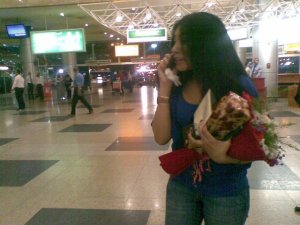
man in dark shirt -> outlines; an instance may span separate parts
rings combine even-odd
[[[71,115],[75,115],[76,113],[76,106],[79,100],[82,102],[89,111],[89,115],[93,113],[93,109],[92,107],[87,101],[83,95],[82,89],[84,84],[84,79],[83,75],[80,72],[79,73],[77,68],[75,68],[73,69],[74,73],[74,92],[72,100],[72,104]]]
[[[28,97],[28,98],[33,100],[34,98],[34,84],[31,72],[28,72],[27,81]]]

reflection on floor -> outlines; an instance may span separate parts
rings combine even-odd
[[[159,166],[158,156],[170,151],[170,144],[159,146],[154,141],[150,124],[156,107],[156,90],[151,87],[142,87],[124,95],[112,94],[108,87],[96,89],[86,97],[94,107],[94,114],[88,114],[85,107],[78,105],[75,117],[70,116],[70,102],[55,98],[42,101],[26,101],[26,110],[21,112],[17,111],[14,98],[10,95],[0,96],[0,135],[0,225],[92,225],[96,224],[115,225],[164,225],[165,189],[168,176]],[[251,189],[251,208],[247,225],[300,225],[300,214],[294,213],[294,206],[300,202],[300,152],[287,148],[283,166],[269,167],[265,162],[255,162],[249,171],[249,177]],[[286,100],[282,99],[271,105],[272,115],[277,120],[286,124],[291,123],[292,125],[281,129],[279,134],[289,142],[296,145],[300,143],[300,108],[288,108]]]

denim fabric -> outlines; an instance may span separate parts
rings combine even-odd
[[[167,186],[166,218],[165,225],[201,225],[202,221],[205,220],[205,225],[244,225],[249,212],[249,188],[238,195],[226,197],[211,197],[203,196],[189,188],[185,187],[180,183],[170,179]]]

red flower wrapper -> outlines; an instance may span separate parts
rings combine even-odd
[[[232,138],[230,147],[228,151],[228,155],[234,158],[244,161],[246,161],[265,160],[266,158],[265,154],[261,148],[257,138],[257,137],[261,135],[255,130],[250,122],[246,124],[245,125],[240,134],[235,137]]]
[[[182,149],[179,149],[163,155],[159,156],[160,164],[165,172],[171,175],[176,176],[178,175],[195,162],[200,158],[199,154],[194,150],[186,148]]]
[[[276,135],[274,123],[268,116],[253,109],[253,100],[248,94],[244,93],[243,98],[234,93],[230,92],[230,94],[222,98],[218,103],[206,123],[209,132],[218,140],[226,140],[231,138],[231,145],[227,153],[231,157],[243,161],[249,161],[264,160],[271,166],[279,164],[279,160],[285,155],[282,153],[282,149],[279,144],[278,136]],[[175,176],[179,174],[192,165],[199,165],[194,172],[201,182],[201,173],[204,171],[202,167],[204,161],[209,160],[206,154],[199,155],[199,153],[191,149],[182,149],[160,156],[161,165],[166,172]],[[193,125],[184,129],[184,131],[194,132],[195,128]]]

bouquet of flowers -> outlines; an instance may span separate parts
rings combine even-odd
[[[227,153],[230,157],[238,159],[242,161],[250,161],[263,160],[271,166],[280,164],[282,157],[284,157],[284,150],[280,144],[284,144],[276,133],[276,125],[275,121],[271,119],[267,112],[262,110],[261,106],[246,93],[243,93],[242,97],[232,92],[228,95],[223,97],[217,104],[215,108],[206,121],[206,123],[208,130],[216,139],[221,140],[231,139],[231,145]],[[175,176],[179,174],[199,160],[208,160],[209,158],[205,153],[201,155],[199,154],[193,149],[184,148],[166,154],[159,157],[163,169],[168,173]],[[198,118],[200,116],[193,116]]]

